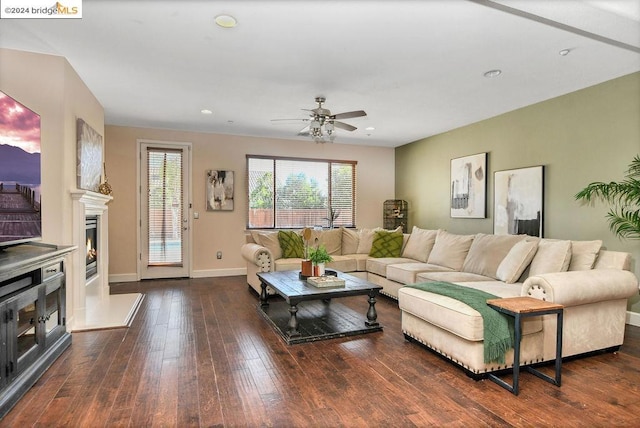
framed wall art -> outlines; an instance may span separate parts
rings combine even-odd
[[[451,192],[451,217],[458,218],[486,218],[486,191],[487,181],[486,177],[487,159],[487,153],[480,153],[478,154],[457,158],[451,160],[450,180]]]
[[[544,165],[524,168],[500,171],[495,172],[494,181],[494,234],[526,234],[532,236],[543,237]]]
[[[87,124],[83,119],[77,119],[77,188],[91,191],[98,192],[102,177],[103,157],[103,140],[101,135]]]
[[[206,173],[206,207],[207,211],[232,211],[234,208],[234,171],[218,170],[208,170]]]

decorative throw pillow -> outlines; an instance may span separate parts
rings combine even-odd
[[[531,263],[529,276],[547,273],[565,272],[568,269],[571,257],[571,241],[567,240],[545,239],[541,239],[538,244],[538,249]]]
[[[571,250],[572,254],[568,271],[591,270],[594,265],[599,252],[603,244],[602,240],[594,240],[592,241],[572,241],[572,248]]]
[[[538,245],[537,240],[524,240],[517,243],[511,248],[509,252],[499,265],[497,271],[497,278],[508,284],[513,284],[518,280],[530,263],[536,253]]]
[[[427,262],[430,253],[434,245],[438,230],[429,230],[421,229],[413,225],[413,228],[406,245],[403,250],[402,257],[410,258],[422,262]]]
[[[384,230],[380,230],[375,232],[369,256],[376,258],[385,257],[400,257],[402,253],[403,239],[403,233],[400,231],[394,231],[392,232]]]
[[[280,245],[278,236],[278,232],[259,232],[259,237],[260,245],[266,247],[270,252],[274,260],[282,258],[282,253]]]
[[[358,231],[358,241],[357,254],[370,254],[371,248],[376,230],[383,230],[379,228],[375,229],[369,229],[363,228]]]
[[[278,238],[282,253],[283,258],[304,258],[304,247],[303,243],[302,236],[294,231],[278,231]]]

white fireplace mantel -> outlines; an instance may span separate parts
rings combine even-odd
[[[85,318],[86,304],[86,262],[86,233],[85,229],[87,216],[98,216],[98,226],[97,230],[98,240],[98,272],[90,281],[95,281],[100,294],[109,294],[108,277],[108,267],[109,263],[108,254],[108,204],[114,197],[86,190],[75,190],[70,192],[73,202],[73,244],[79,248],[74,254],[74,260],[73,264],[75,283],[72,291],[73,295],[74,319],[81,320]]]
[[[132,320],[143,298],[141,293],[120,294],[110,295],[108,276],[109,267],[108,214],[108,203],[112,201],[113,197],[90,191],[82,190],[71,190],[73,221],[73,242],[79,249],[73,253],[72,270],[73,284],[71,288],[73,312],[71,320],[71,330],[76,331],[127,326]],[[97,274],[87,281],[86,276],[86,216],[98,216],[97,232],[98,246],[98,259]]]

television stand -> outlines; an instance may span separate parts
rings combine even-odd
[[[78,247],[72,246],[58,246],[39,243],[29,243],[7,248],[0,252],[0,344],[0,419],[5,416],[17,402],[34,384],[71,343],[71,334],[66,331],[66,302],[65,257]]]

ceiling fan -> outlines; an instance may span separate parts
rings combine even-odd
[[[310,123],[297,133],[300,136],[311,136],[317,142],[325,142],[329,141],[333,142],[335,138],[335,128],[338,128],[349,131],[353,131],[358,128],[339,120],[366,116],[366,112],[362,110],[333,114],[327,109],[323,107],[323,103],[327,100],[323,97],[319,96],[314,99],[318,106],[316,109],[301,109],[310,112],[309,118],[297,119],[273,119],[272,122],[277,121],[287,121],[294,120],[308,122]]]

